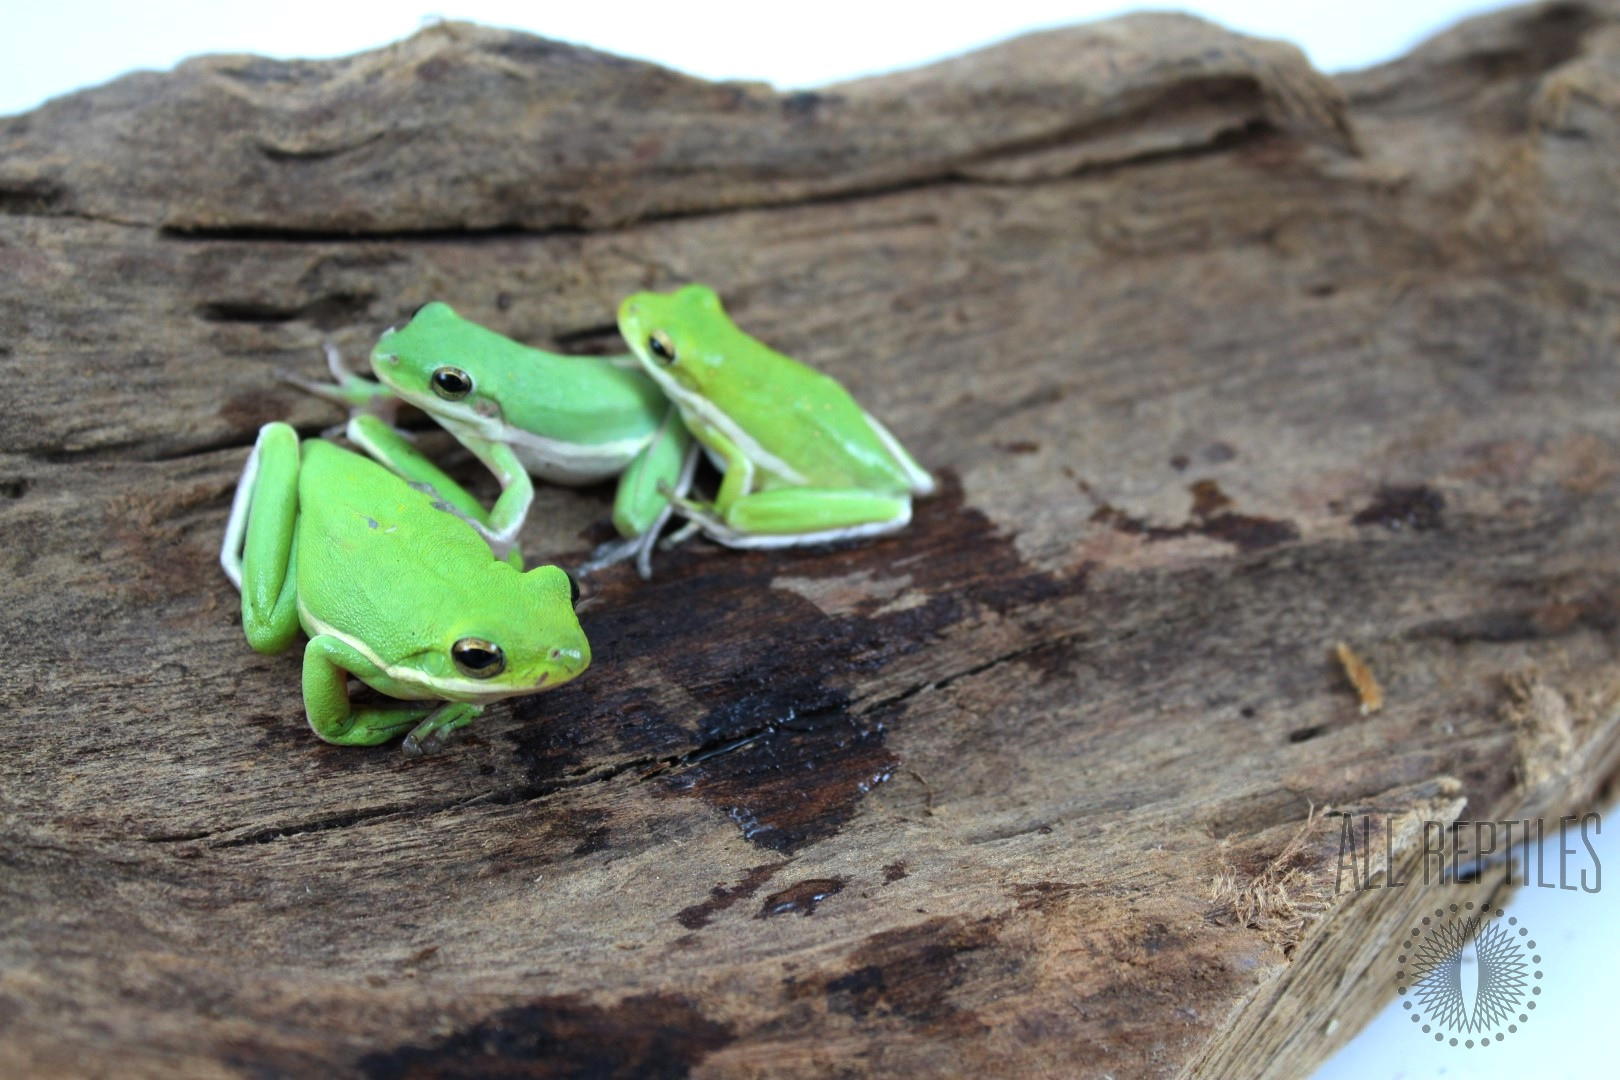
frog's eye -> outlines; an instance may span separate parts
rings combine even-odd
[[[676,356],[675,348],[667,333],[661,330],[656,330],[650,335],[648,343],[649,350],[666,364],[671,364],[675,362]]]
[[[464,370],[451,366],[442,366],[434,371],[430,381],[434,392],[444,400],[454,401],[464,398],[474,389],[472,379]]]
[[[455,642],[451,650],[453,660],[457,668],[464,674],[474,678],[484,679],[491,678],[501,673],[505,666],[504,651],[497,645],[481,638],[467,637]]]

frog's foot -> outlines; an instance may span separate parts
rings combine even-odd
[[[294,372],[282,370],[277,373],[280,379],[306,392],[349,409],[352,415],[375,415],[391,425],[396,424],[400,399],[381,383],[366,377],[349,366],[333,343],[325,342],[323,346],[332,383],[326,383],[308,379]]]
[[[666,549],[671,545],[667,542],[658,544],[659,535],[674,512],[672,507],[666,505],[646,530],[638,536],[607,541],[593,549],[590,558],[576,569],[576,576],[583,577],[621,562],[633,559],[639,576],[643,580],[650,580],[652,576],[651,558],[654,547]]]
[[[409,758],[420,758],[437,752],[454,732],[467,725],[481,713],[482,706],[463,703],[448,703],[430,713],[404,738],[401,750]]]
[[[574,577],[584,577],[630,559],[636,558],[645,541],[645,536],[623,538],[607,541],[595,547],[586,561],[573,570]]]
[[[635,563],[639,577],[644,581],[649,581],[652,576],[651,558],[653,549],[660,533],[674,512],[673,506],[665,506],[651,527],[639,538],[639,542],[635,550]],[[667,543],[663,548],[668,549]]]
[[[674,547],[699,532],[709,534],[713,531],[728,531],[725,522],[715,511],[712,503],[697,501],[667,488],[660,488],[668,499],[672,513],[678,513],[687,520],[665,543],[665,547]]]
[[[692,499],[686,493],[686,488],[673,488],[661,480],[657,488],[668,502],[672,512],[679,513],[690,522],[701,520],[720,521],[711,503]]]
[[[661,542],[658,547],[663,550],[671,550],[703,531],[703,526],[699,521],[688,520],[683,526]]]
[[[278,369],[275,374],[279,381],[292,385],[305,392],[348,409],[352,417],[365,410],[359,395],[351,395],[342,387],[309,379],[287,369]],[[323,428],[318,437],[329,441],[335,441],[345,433],[346,422]]]

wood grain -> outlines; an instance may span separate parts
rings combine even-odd
[[[721,84],[514,33],[446,23],[378,52],[324,63],[213,56],[64,98],[0,123],[0,366],[12,391],[0,440],[0,544],[6,749],[0,756],[0,1071],[9,1075],[242,1076],[1301,1075],[1388,997],[1384,952],[1437,887],[1335,893],[1340,810],[1398,822],[1406,861],[1416,820],[1529,816],[1586,806],[1620,764],[1620,369],[1620,5],[1547,3],[1471,21],[1384,68],[1328,80],[1293,50],[1176,16],[1139,16],[1039,35],[916,71],[801,93]],[[283,368],[317,375],[324,338],[359,356],[381,330],[430,298],[524,341],[584,352],[614,348],[613,305],[630,290],[710,282],[748,331],[840,378],[945,482],[903,535],[841,548],[742,554],[696,542],[660,557],[654,582],[604,574],[582,612],[596,666],[559,691],[496,708],[437,758],[325,747],[302,724],[297,658],[252,654],[214,552],[246,445],[271,418],[315,432],[339,416],[275,380]],[[543,489],[524,546],[568,563],[605,536],[609,491]],[[1333,651],[1343,641],[1377,678],[1385,705],[1366,716]]]

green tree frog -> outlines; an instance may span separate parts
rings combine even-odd
[[[591,651],[574,611],[575,590],[567,574],[553,565],[527,571],[493,556],[487,543],[461,519],[483,512],[478,503],[375,416],[350,420],[350,439],[379,457],[385,465],[321,439],[304,441],[284,422],[262,427],[236,490],[221,551],[222,569],[241,593],[244,632],[255,651],[274,654],[291,648],[301,627],[309,638],[303,657],[303,694],[309,724],[319,738],[338,745],[377,745],[409,731],[402,748],[412,756],[434,751],[448,734],[472,721],[489,702],[557,687],[585,671]],[[351,705],[347,686],[350,675],[401,703],[381,706]]]
[[[668,490],[683,491],[696,456],[679,414],[631,357],[565,356],[526,346],[459,316],[448,304],[432,302],[419,309],[405,326],[385,332],[372,352],[371,365],[381,387],[349,370],[330,345],[326,356],[337,387],[292,380],[307,389],[354,407],[374,407],[391,393],[428,413],[482,461],[498,478],[503,491],[489,515],[489,525],[470,519],[499,556],[513,544],[534,496],[530,475],[561,484],[589,484],[620,476],[612,520],[624,541],[604,546],[581,570],[587,572],[635,555],[643,577],[650,576],[650,546],[669,514]]]
[[[714,502],[702,504],[673,491],[672,500],[693,526],[721,544],[743,548],[778,547],[866,537],[898,530],[910,521],[912,497],[932,493],[935,482],[881,423],[864,411],[839,382],[767,347],[738,329],[725,312],[716,293],[706,286],[690,285],[671,294],[639,293],[624,300],[618,312],[619,328],[642,367],[680,411],[685,424],[724,475]]]

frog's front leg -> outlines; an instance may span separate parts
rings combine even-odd
[[[483,522],[472,518],[469,522],[490,545],[497,558],[504,558],[513,549],[533,501],[534,495],[533,481],[509,444],[461,435],[460,439],[496,477],[503,490]]]
[[[358,415],[351,418],[346,431],[349,440],[391,471],[411,482],[431,490],[445,504],[440,508],[465,520],[488,541],[490,516],[478,500],[418,450],[397,431],[376,416]],[[516,529],[511,540],[496,556],[523,570],[521,551],[515,545]],[[521,515],[516,523],[521,527]]]
[[[367,378],[350,367],[334,344],[328,341],[322,344],[332,382],[324,383],[309,379],[290,371],[278,372],[282,380],[311,394],[349,409],[354,414],[372,415],[391,425],[396,424],[400,400],[388,387],[373,379]]]
[[[614,503],[613,522],[621,538],[596,547],[590,559],[575,571],[580,577],[634,557],[639,576],[646,580],[651,578],[651,552],[660,532],[673,512],[670,496],[684,497],[690,487],[700,449],[687,430],[676,406],[670,405],[653,437],[621,474]]]
[[[318,634],[309,641],[303,657],[303,695],[309,724],[318,738],[336,745],[367,746],[383,744],[410,730],[414,736],[426,728],[425,737],[404,749],[416,755],[436,749],[445,734],[471,721],[481,710],[481,706],[452,702],[382,706],[354,706],[349,699],[348,679],[351,675],[368,683],[387,683],[388,675],[347,642],[331,634]]]
[[[290,648],[300,628],[296,604],[296,529],[298,514],[299,439],[295,430],[287,424],[276,422],[263,426],[245,464],[234,496],[219,559],[226,576],[241,593],[243,630],[253,649],[273,655]]]

